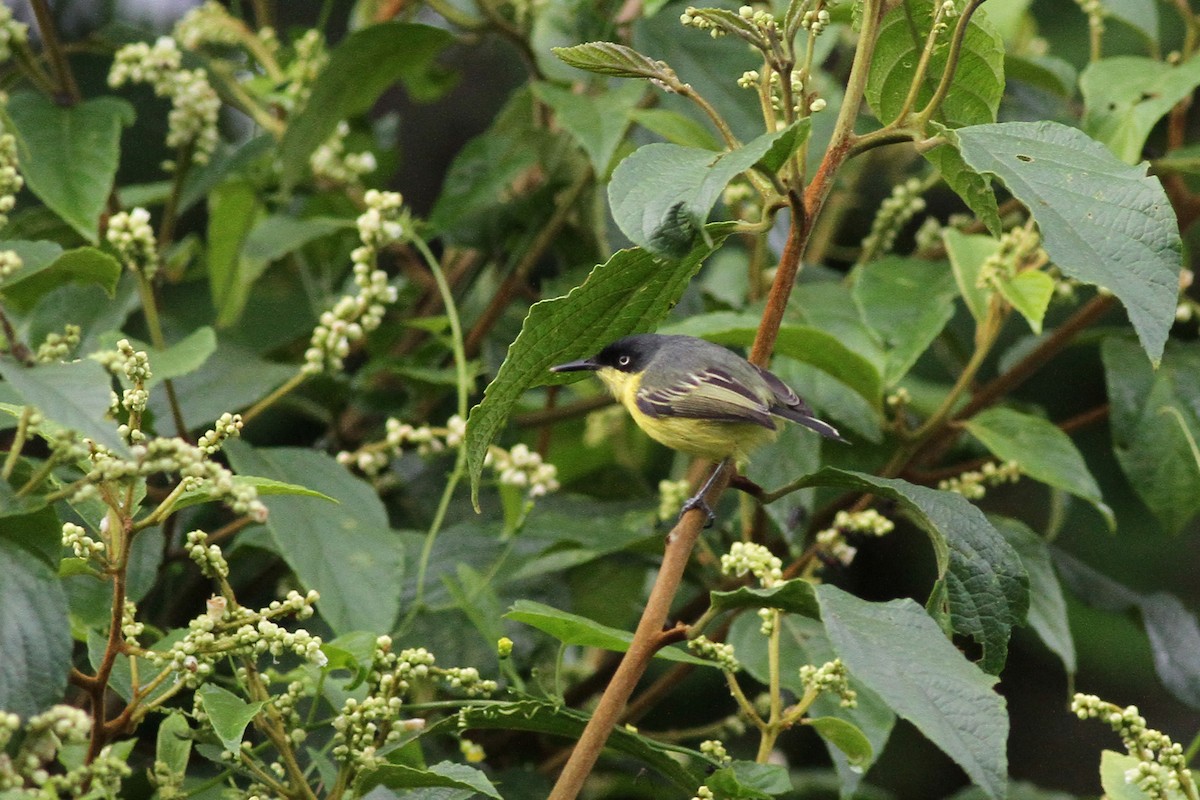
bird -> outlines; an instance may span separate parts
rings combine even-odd
[[[715,516],[703,498],[729,458],[739,466],[747,461],[751,450],[775,439],[779,431],[778,418],[795,422],[829,439],[845,442],[835,427],[817,418],[810,407],[782,379],[724,347],[699,338],[683,335],[639,334],[617,339],[593,356],[550,367],[553,373],[593,371],[647,435],[671,449],[720,462],[698,493],[685,503],[681,515],[696,507],[707,513],[709,525]]]

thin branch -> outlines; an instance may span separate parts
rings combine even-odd
[[[69,106],[77,105],[83,100],[69,63],[62,43],[59,38],[52,11],[47,0],[30,0],[35,14],[44,50],[48,57],[56,84],[56,98],[59,102]]]

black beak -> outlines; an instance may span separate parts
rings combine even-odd
[[[556,373],[578,371],[595,371],[601,367],[593,358],[586,358],[550,367],[550,371]]]

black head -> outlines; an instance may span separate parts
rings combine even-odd
[[[551,367],[552,372],[561,372],[587,370],[593,371],[608,368],[628,373],[635,373],[643,371],[651,359],[661,349],[665,337],[653,334],[642,334],[622,338],[608,345],[595,356]]]

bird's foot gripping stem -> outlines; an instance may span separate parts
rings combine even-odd
[[[704,511],[707,516],[704,528],[712,527],[715,520],[715,513],[707,503],[706,496],[716,480],[731,459],[727,458],[719,462],[709,477],[697,493],[684,503],[681,510],[679,519],[682,520],[683,516],[692,510],[697,509]]]

